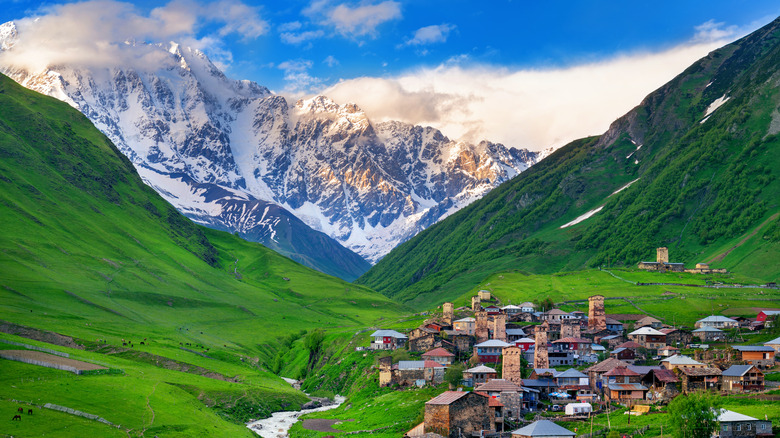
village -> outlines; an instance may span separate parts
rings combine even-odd
[[[379,385],[383,387],[409,388],[449,383],[449,390],[425,402],[424,421],[406,433],[405,437],[572,437],[578,434],[554,422],[586,419],[613,406],[622,406],[631,415],[649,414],[652,406],[664,406],[679,395],[702,391],[721,395],[765,392],[765,372],[777,366],[776,358],[780,351],[780,338],[756,345],[732,345],[733,333],[761,330],[770,326],[780,315],[780,309],[759,311],[755,318],[731,318],[713,315],[697,320],[694,327],[670,326],[653,317],[640,314],[605,314],[604,296],[596,295],[588,297],[588,312],[578,311],[566,312],[554,307],[542,312],[534,302],[497,306],[499,300],[485,289],[471,298],[471,307],[454,308],[453,303],[443,303],[441,311],[407,333],[390,330],[377,330],[371,334],[370,350],[406,350],[420,360],[401,360],[395,363],[389,355],[379,359]],[[714,437],[752,437],[773,436],[771,419],[754,417],[723,409],[718,414],[718,425]]]

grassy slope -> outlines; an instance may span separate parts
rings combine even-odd
[[[363,327],[382,317],[397,315],[406,309],[365,287],[352,285],[311,270],[252,243],[192,224],[141,182],[130,163],[82,115],[61,102],[35,94],[0,76],[0,220],[4,224],[0,240],[0,320],[53,331],[89,341],[99,338],[118,348],[123,338],[133,340],[138,350],[141,339],[148,338],[146,352],[194,364],[231,377],[241,376],[237,385],[155,367],[154,361],[127,353],[119,367],[127,371],[125,376],[100,376],[84,379],[95,384],[82,391],[66,384],[45,391],[48,402],[66,404],[88,403],[95,390],[109,396],[131,391],[139,397],[157,388],[155,427],[180,418],[181,402],[197,406],[181,435],[230,435],[231,422],[243,418],[243,414],[221,416],[206,407],[210,398],[204,394],[264,394],[257,399],[290,399],[295,405],[304,398],[261,369],[275,354],[281,336],[317,327]],[[104,405],[98,414],[113,422],[127,424],[123,417],[136,417],[135,431],[146,405],[130,402]],[[6,390],[0,399],[40,396],[42,388],[31,383]],[[12,378],[18,373],[49,373],[45,370],[1,362],[4,377]],[[211,359],[178,349],[180,342],[203,345]],[[217,427],[192,429],[201,416]],[[123,355],[102,354],[99,361],[110,362]],[[101,423],[95,423],[95,434],[100,435]],[[113,386],[102,382],[121,382]]]
[[[428,305],[457,297],[493,272],[514,268],[543,274],[598,265],[631,266],[643,259],[653,259],[655,246],[669,246],[672,260],[691,264],[711,259],[736,245],[780,209],[780,161],[775,160],[780,143],[776,134],[780,96],[775,86],[780,55],[780,32],[777,21],[742,40],[710,54],[644,100],[637,108],[613,124],[604,136],[575,141],[456,214],[401,245],[357,281],[412,304]],[[780,248],[777,217],[714,266],[741,271],[760,281],[777,280],[780,273],[776,262]],[[710,103],[724,95],[731,98],[704,123],[699,123]],[[588,220],[564,229],[559,227],[590,210],[603,205],[605,209]],[[639,178],[634,184],[617,194],[612,192]]]

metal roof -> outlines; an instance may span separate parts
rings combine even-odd
[[[777,338],[772,340],[764,343],[764,345],[776,345],[780,344],[780,337]]]
[[[718,315],[712,315],[705,318],[699,320],[696,322],[732,322],[736,323],[737,321],[733,319],[724,316]]]
[[[723,377],[724,376],[737,377],[744,376],[750,369],[755,367],[752,365],[732,365],[727,369],[722,372]]]
[[[643,327],[641,328],[636,330],[628,334],[631,335],[654,335],[658,336],[661,335],[665,335],[665,334],[661,332],[650,327]]]
[[[509,335],[525,335],[525,332],[521,329],[506,329],[506,334]]]
[[[721,330],[710,326],[705,326],[703,327],[692,331],[692,333],[708,332],[721,333],[725,333]]]
[[[681,355],[674,355],[674,356],[661,360],[661,362],[667,362],[672,365],[704,365],[704,364],[693,359],[687,356]]]
[[[606,351],[606,348],[598,344],[591,344],[591,350],[594,351]]]
[[[732,346],[732,348],[739,351],[762,352],[772,352],[775,350],[771,347],[767,346]]]
[[[633,341],[627,341],[616,346],[616,348],[636,349],[643,348],[643,346]]]
[[[748,421],[756,421],[757,419],[749,416],[725,409],[721,409],[717,419],[720,422],[725,422]]]
[[[555,343],[590,343],[593,341],[586,339],[574,337],[566,337],[552,342]]]
[[[503,341],[493,339],[481,343],[476,345],[476,347],[507,347],[512,345]]]
[[[474,373],[494,373],[498,372],[495,369],[482,365],[466,370],[465,372]]]
[[[369,336],[374,337],[389,337],[405,339],[407,338],[407,336],[401,333],[394,330],[378,330],[376,331]]]
[[[471,317],[467,317],[454,321],[457,322],[474,322],[476,321],[475,318]]]
[[[399,361],[398,364],[398,369],[401,370],[424,369],[426,361],[419,360],[421,361]]]
[[[559,373],[558,373],[553,376],[556,378],[564,377],[569,378],[575,378],[573,377],[581,378],[585,378],[589,377],[585,374],[573,368],[571,368]]]
[[[515,341],[517,343],[535,343],[535,340],[530,338],[525,337]]]
[[[446,391],[438,396],[426,402],[426,404],[437,405],[448,405],[458,400],[463,397],[469,393],[469,391]]]
[[[530,387],[536,387],[534,388],[544,387],[557,388],[557,384],[551,379],[544,378],[542,379],[522,379],[523,386]]]
[[[548,437],[575,436],[575,433],[558,425],[551,421],[547,420],[540,420],[512,432],[513,437],[515,435],[535,437]]]

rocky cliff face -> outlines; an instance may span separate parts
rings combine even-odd
[[[171,43],[167,45],[127,44],[126,51],[144,51],[146,64],[91,67],[68,65],[53,66],[41,71],[32,71],[13,65],[0,65],[0,70],[28,88],[62,99],[81,111],[130,158],[145,181],[190,218],[213,227],[235,231],[270,246],[281,218],[297,217],[310,228],[324,233],[371,262],[375,262],[400,242],[471,202],[536,162],[537,154],[483,141],[476,145],[450,140],[436,129],[392,122],[374,124],[355,104],[339,105],[322,95],[292,103],[252,82],[229,80],[203,53]],[[0,50],[11,50],[18,35],[12,22],[0,26]],[[276,205],[272,208],[249,207],[255,201]]]

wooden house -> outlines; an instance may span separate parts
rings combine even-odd
[[[774,365],[775,350],[769,346],[732,346],[732,348],[738,352],[737,359],[760,367],[770,367]]]
[[[730,392],[739,392],[764,391],[764,373],[754,365],[733,365],[722,372],[722,390]]]
[[[722,371],[717,368],[704,366],[695,368],[691,367],[678,367],[673,370],[680,379],[681,383],[680,388],[683,393],[688,393],[703,390],[721,390]]]

